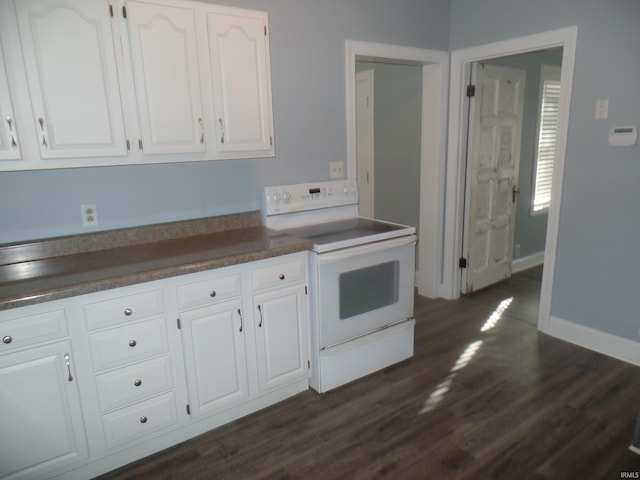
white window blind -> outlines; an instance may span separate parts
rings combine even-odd
[[[531,214],[542,213],[548,209],[550,204],[552,179],[559,111],[560,89],[560,66],[542,65],[541,70],[539,119],[538,126],[538,135],[535,154],[533,196],[531,204]]]

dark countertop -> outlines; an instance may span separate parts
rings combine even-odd
[[[260,226],[259,211],[232,215],[82,235],[77,235],[16,244],[0,245],[0,310],[4,310],[139,283],[283,255],[309,249],[310,242]]]

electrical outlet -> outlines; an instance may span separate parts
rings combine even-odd
[[[330,164],[330,177],[331,179],[335,179],[344,178],[344,165],[343,161],[331,161]]]
[[[520,244],[516,244],[514,250],[514,255],[515,257],[519,257],[521,253],[520,248]]]
[[[94,226],[98,225],[98,215],[97,208],[96,204],[82,204],[81,206],[82,222],[83,226]]]

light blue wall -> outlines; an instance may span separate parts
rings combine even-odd
[[[640,235],[640,187],[640,147],[614,148],[607,145],[608,129],[615,125],[640,125],[640,96],[638,92],[640,37],[640,2],[633,0],[542,0],[533,2],[525,0],[452,0],[450,49],[458,49],[574,25],[578,26],[576,57],[558,242],[551,310],[553,316],[636,341],[640,340],[640,282],[637,246]],[[609,119],[594,120],[596,99],[609,98]]]
[[[448,50],[449,0],[400,0],[392,2],[381,0],[224,0],[213,2],[269,12],[276,158],[267,159],[164,165],[115,167],[48,171],[0,173],[0,243],[89,231],[81,226],[80,203],[98,204],[100,230],[243,211],[260,208],[260,189],[265,185],[329,179],[329,161],[346,159],[346,126],[344,52],[345,39],[413,46],[439,50]]]

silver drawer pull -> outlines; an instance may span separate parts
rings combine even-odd
[[[13,340],[11,336],[9,335],[7,335],[2,338],[2,342],[5,344],[10,344],[12,341]]]
[[[140,423],[144,424],[145,423],[149,420],[148,419],[146,416],[142,416],[141,418],[140,416]]]
[[[213,298],[213,296],[214,298],[217,294],[215,290],[213,290],[209,292],[209,296]]]
[[[133,339],[129,341],[128,344],[131,347],[135,347],[137,345],[137,341]]]
[[[124,312],[125,316],[131,316],[133,314],[133,310],[129,308],[125,309]]]
[[[138,379],[134,380],[134,385],[137,387],[141,386],[142,382],[142,380],[141,379]]]
[[[280,280],[284,280],[285,278],[285,274],[281,273],[280,275],[279,273],[279,278]]]

